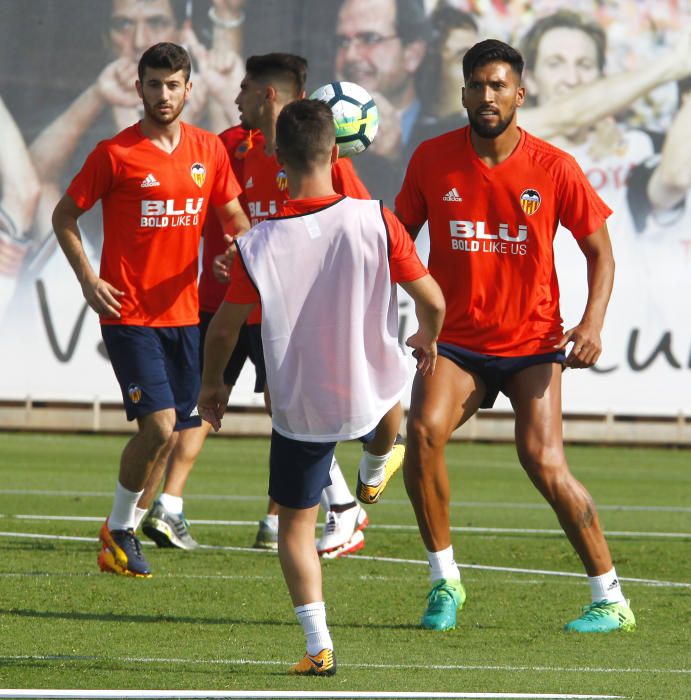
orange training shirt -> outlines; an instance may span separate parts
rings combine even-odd
[[[470,141],[470,127],[464,127],[422,143],[413,154],[395,204],[397,213],[405,226],[417,227],[429,220],[430,242],[429,271],[441,286],[448,308],[439,340],[476,352],[500,356],[520,356],[550,352],[562,333],[557,276],[554,265],[553,240],[560,221],[579,240],[599,229],[612,212],[593,189],[575,160],[563,151],[521,130],[521,139],[510,157],[491,169],[477,155]]]
[[[66,191],[82,210],[90,209],[99,198],[103,206],[104,237],[100,271],[100,277],[125,293],[121,299],[121,319],[101,319],[101,323],[162,327],[198,324],[198,299],[197,294],[198,252],[203,222],[209,205],[220,206],[239,196],[240,188],[230,168],[227,152],[217,136],[189,124],[181,123],[180,142],[172,153],[164,152],[142,134],[138,123],[97,145]]]

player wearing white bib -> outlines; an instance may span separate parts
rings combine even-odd
[[[433,373],[436,360],[436,339],[445,313],[442,293],[418,258],[413,243],[395,217],[378,202],[355,200],[335,194],[330,171],[338,152],[332,115],[326,104],[315,100],[299,100],[283,108],[276,125],[277,157],[285,167],[293,199],[287,201],[277,217],[263,222],[238,241],[238,251],[231,270],[232,284],[207,333],[199,411],[217,430],[228,400],[221,373],[237,339],[240,327],[258,301],[263,305],[262,332],[268,383],[273,405],[269,495],[279,504],[278,552],[295,611],[305,631],[307,654],[288,672],[300,675],[334,675],[336,668],[332,639],[327,627],[320,568],[314,537],[321,490],[330,483],[329,470],[337,441],[365,436],[374,430],[373,439],[366,444],[359,470],[363,482],[375,485],[381,479],[402,418],[399,398],[408,380],[404,357],[397,341],[398,324],[394,283],[399,282],[414,300],[420,329],[406,341],[414,350],[421,374]]]

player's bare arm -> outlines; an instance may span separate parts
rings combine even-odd
[[[201,388],[197,404],[199,413],[202,419],[210,423],[216,432],[221,428],[221,419],[225,412],[230,391],[223,381],[223,371],[237,342],[240,330],[255,304],[235,304],[223,302],[214,316],[209,325],[204,345],[204,361]]]
[[[57,205],[52,216],[53,228],[59,243],[81,286],[85,298],[90,307],[103,318],[119,318],[121,305],[117,299],[125,294],[97,276],[89,261],[84,249],[77,221],[84,210],[77,206],[71,196],[65,194]]]
[[[250,224],[237,198],[215,209],[224,232],[224,239],[227,245],[226,252],[215,257],[212,266],[214,276],[220,283],[227,283],[229,279],[229,273],[236,250],[235,245],[235,238],[241,236],[250,228]]]
[[[430,375],[434,373],[437,355],[436,341],[441,330],[445,314],[445,301],[440,287],[431,275],[429,274],[414,281],[400,283],[402,288],[410,295],[415,304],[415,310],[418,323],[418,330],[406,340],[406,345],[413,348],[413,354],[417,361],[417,369],[423,375]]]
[[[602,78],[589,84],[579,86],[545,105],[531,108],[525,107],[521,110],[520,125],[529,132],[543,139],[549,139],[559,134],[569,133],[595,124],[605,117],[615,114],[662,83],[679,80],[691,74],[691,30],[686,30],[680,36],[674,48],[661,58],[633,71],[629,71]]]
[[[588,296],[585,310],[579,325],[565,331],[560,341],[555,347],[559,349],[566,347],[568,343],[574,343],[565,361],[566,366],[574,368],[591,368],[597,361],[602,351],[601,334],[607,307],[612,290],[615,265],[609,236],[606,224],[603,224],[598,230],[578,242],[587,262]]]

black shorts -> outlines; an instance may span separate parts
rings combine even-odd
[[[317,505],[320,501],[322,490],[331,484],[330,473],[336,442],[321,443],[300,441],[288,438],[272,429],[270,455],[269,496],[280,505],[297,509],[304,509]]]
[[[195,326],[157,328],[125,325],[102,325],[101,330],[106,349],[121,390],[128,420],[133,420],[164,409],[174,408],[176,412],[175,431],[199,426],[201,421],[196,411],[196,404],[200,388],[199,353],[199,329]]]
[[[272,429],[270,456],[269,494],[274,501],[283,506],[302,509],[312,507],[320,502],[322,490],[331,484],[330,470],[337,442],[316,443],[295,440],[284,436]],[[364,445],[372,441],[376,432],[376,428],[357,439]]]
[[[505,393],[504,388],[509,379],[522,370],[535,365],[549,363],[563,364],[565,359],[565,351],[559,351],[534,355],[506,357],[476,353],[448,343],[438,343],[438,355],[445,357],[461,368],[480,376],[487,390],[480,408],[492,408],[499,392]]]
[[[227,364],[223,374],[224,385],[234,386],[247,359],[251,361],[255,368],[255,382],[254,391],[261,394],[264,390],[266,379],[266,372],[263,353],[263,346],[261,336],[261,324],[255,324],[249,325],[245,324],[241,328],[237,344]],[[204,343],[209,323],[214,314],[207,312],[201,311],[199,327],[200,331],[200,367],[203,367],[203,355]]]

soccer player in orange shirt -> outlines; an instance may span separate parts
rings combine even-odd
[[[195,409],[199,383],[199,343],[197,282],[199,241],[208,206],[212,205],[230,236],[246,231],[250,225],[237,198],[241,190],[231,170],[227,154],[218,137],[181,121],[181,114],[191,90],[189,56],[183,48],[171,43],[159,43],[146,50],[139,61],[136,87],[146,112],[142,120],[96,146],[54,210],[52,223],[59,242],[82,287],[87,302],[100,316],[103,339],[122,393],[128,420],[136,420],[138,429],[123,451],[112,511],[100,530],[102,548],[98,560],[101,570],[134,577],[151,577],[151,571],[134,531],[145,512],[136,506],[155,463],[166,460],[179,432],[201,424]],[[101,199],[103,208],[104,238],[99,276],[92,269],[85,254],[78,227],[78,217]]]
[[[429,221],[430,243],[429,269],[443,290],[448,310],[439,340],[439,357],[434,375],[415,377],[408,420],[404,478],[430,562],[432,587],[421,626],[435,630],[453,629],[465,596],[450,538],[449,485],[443,450],[452,432],[480,409],[491,407],[500,390],[509,397],[516,415],[515,437],[519,459],[530,479],[553,508],[566,535],[585,566],[593,599],[580,618],[568,623],[564,629],[581,632],[604,632],[633,629],[636,621],[622,593],[591,495],[571,474],[564,455],[562,432],[561,378],[563,367],[584,368],[593,366],[601,353],[601,332],[613,282],[614,265],[606,222],[611,211],[599,198],[572,157],[523,131],[517,124],[517,109],[523,104],[525,91],[521,84],[523,59],[515,49],[495,39],[475,44],[463,58],[464,85],[462,97],[470,125],[422,143],[412,157],[395,209],[413,238],[425,221]],[[583,315],[577,326],[563,331],[552,245],[558,224],[570,229],[587,261],[589,295]]]

